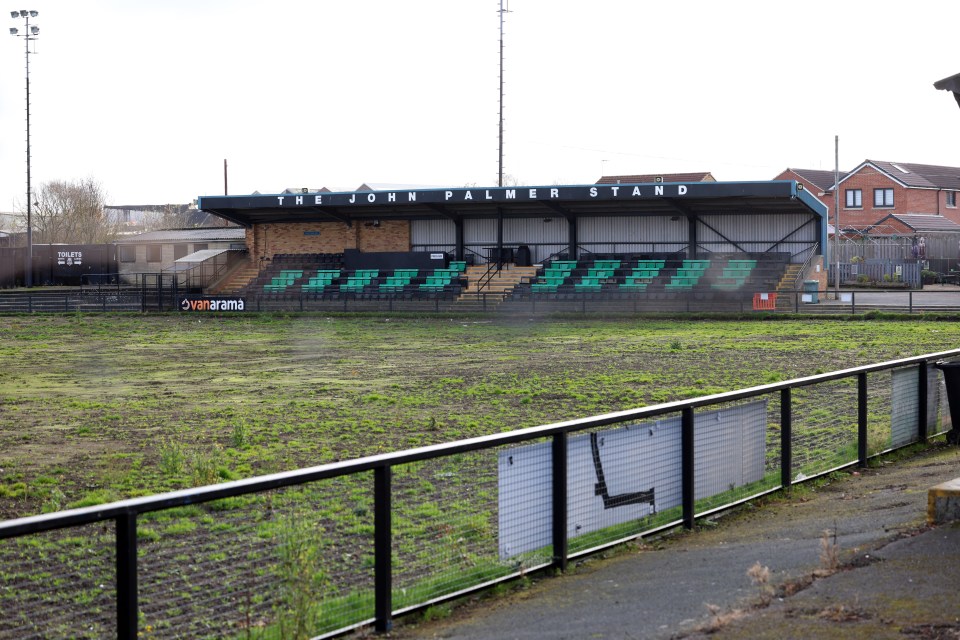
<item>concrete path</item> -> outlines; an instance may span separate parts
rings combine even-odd
[[[942,446],[906,461],[888,463],[853,474],[843,473],[818,489],[798,488],[789,500],[771,499],[694,531],[642,542],[608,558],[587,560],[560,577],[542,579],[505,597],[479,598],[455,609],[446,620],[399,625],[390,638],[500,639],[661,638],[698,637],[705,628],[720,627],[711,637],[770,638],[853,637],[903,637],[902,629],[944,629],[956,635],[914,635],[919,638],[960,638],[960,526],[926,527],[927,489],[960,475],[960,448]],[[826,577],[822,554],[826,531],[828,544],[837,544],[844,569]],[[756,562],[770,571],[766,585],[758,584],[746,574]]]

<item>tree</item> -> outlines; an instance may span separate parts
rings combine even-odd
[[[119,233],[122,224],[105,213],[105,194],[101,185],[91,177],[78,181],[52,181],[42,184],[34,195],[35,200],[33,209],[32,222],[35,243],[101,244],[113,241]]]

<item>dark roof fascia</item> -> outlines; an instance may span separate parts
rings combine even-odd
[[[560,205],[574,216],[621,215],[667,215],[675,211],[672,201],[682,201],[694,213],[723,213],[794,212],[808,210],[825,218],[826,206],[794,180],[747,182],[643,183],[607,185],[538,186],[407,190],[392,191],[311,193],[298,195],[204,196],[199,198],[199,209],[248,227],[258,223],[314,222],[328,220],[332,215],[342,220],[367,220],[375,218],[404,219],[431,219],[455,217],[532,217],[556,215],[554,205]],[[797,206],[798,199],[804,207]]]

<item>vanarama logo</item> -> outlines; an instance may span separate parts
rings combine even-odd
[[[193,299],[183,298],[180,302],[180,310],[190,312],[240,311],[245,311],[244,299],[240,298]]]

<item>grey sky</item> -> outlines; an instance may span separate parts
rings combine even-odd
[[[498,0],[229,1],[225,0],[86,1],[36,0],[10,6],[1,14],[10,27],[23,27],[8,10],[37,9],[41,34],[31,59],[33,183],[92,176],[101,182],[114,204],[182,202],[223,192],[223,159],[229,159],[230,193],[275,192],[287,187],[323,187],[346,191],[366,182],[455,186],[497,183]],[[933,89],[932,82],[960,71],[951,29],[960,15],[958,4],[927,0],[909,3],[712,1],[511,0],[506,20],[505,171],[524,184],[589,183],[606,174],[711,170],[719,180],[767,180],[786,167],[833,169],[833,135],[840,135],[840,168],[850,169],[865,158],[958,166],[960,111],[950,94]],[[0,81],[0,212],[22,206],[25,191],[23,39],[4,35]]]

